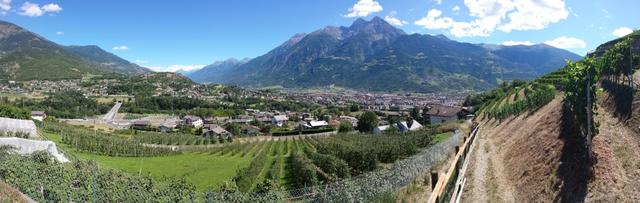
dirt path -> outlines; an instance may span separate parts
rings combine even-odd
[[[467,185],[465,186],[461,200],[463,202],[489,202],[487,187],[485,187],[486,183],[484,177],[486,176],[487,164],[489,160],[488,151],[484,150],[485,146],[488,146],[486,137],[484,133],[479,133],[476,142],[476,144],[472,149],[469,162],[469,165],[466,172],[467,176]]]
[[[470,158],[471,158],[467,171],[467,182],[461,200],[463,202],[515,202],[514,192],[510,182],[503,176],[498,174],[505,174],[503,164],[503,156],[500,151],[500,147],[491,139],[489,132],[481,127],[476,145],[473,147]]]
[[[493,120],[489,121],[485,120],[480,121],[481,127],[477,143],[472,150],[470,164],[467,170],[467,184],[464,189],[462,197],[463,202],[519,202],[533,200],[545,202],[555,200],[559,179],[555,173],[560,163],[560,153],[563,148],[563,142],[559,137],[560,131],[561,105],[562,97],[558,96],[547,105],[530,114],[526,113],[514,118],[510,118],[500,122]]]

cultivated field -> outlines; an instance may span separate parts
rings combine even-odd
[[[327,137],[294,138],[285,140],[271,140],[242,143],[237,142],[222,144],[208,149],[195,147],[188,151],[170,152],[161,145],[155,145],[157,150],[151,150],[141,144],[158,143],[157,139],[150,139],[148,135],[118,135],[114,134],[80,135],[78,134],[91,134],[92,130],[77,130],[77,127],[65,127],[50,127],[49,131],[59,131],[55,133],[47,133],[47,138],[55,142],[68,154],[76,159],[87,160],[94,160],[104,167],[121,170],[131,174],[148,175],[155,179],[160,180],[166,177],[174,177],[183,178],[196,186],[197,190],[204,191],[230,184],[236,185],[241,192],[254,192],[266,189],[294,189],[327,183],[369,172],[400,159],[416,154],[421,149],[448,138],[453,134],[449,132],[436,135],[431,131],[406,134],[374,136],[368,135],[342,135]],[[88,138],[92,140],[107,139],[101,141],[110,151],[101,151],[101,146],[85,147],[85,139],[72,139],[73,136],[99,136]],[[177,137],[173,135],[164,135],[176,137],[170,143],[176,143],[194,145],[210,143],[206,140],[199,141],[195,138]],[[114,150],[110,145],[122,146]],[[135,149],[137,153],[126,153]],[[192,138],[192,141],[178,141]]]

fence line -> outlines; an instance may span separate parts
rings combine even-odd
[[[461,181],[457,180],[459,179],[460,171],[467,157],[470,150],[470,144],[474,143],[479,127],[474,123],[474,129],[469,137],[461,147],[456,146],[456,154],[450,167],[438,180],[436,184],[431,187],[433,187],[433,191],[427,202],[429,203],[444,202],[453,199],[457,196],[459,192]],[[453,194],[448,194],[451,192]]]

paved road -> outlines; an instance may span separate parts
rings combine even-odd
[[[118,102],[116,102],[114,106],[112,108],[103,118],[103,120],[108,121],[110,121],[114,119],[117,114],[117,113],[119,109],[122,105],[122,103]]]

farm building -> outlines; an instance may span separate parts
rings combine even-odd
[[[318,129],[323,128],[329,126],[328,122],[323,120],[319,120],[321,121],[310,121],[309,124],[310,128],[313,129]]]
[[[43,121],[47,118],[47,114],[43,111],[32,111],[31,114],[31,119],[41,121]]]
[[[375,128],[374,127],[373,133],[376,134],[380,134],[389,129],[390,128],[394,128],[398,129],[399,132],[408,132],[418,130],[423,128],[423,126],[418,122],[414,120],[410,123],[410,124],[405,121],[401,121],[390,125],[382,125]]]
[[[260,128],[256,126],[250,125],[243,125],[242,124],[241,129],[242,134],[251,136],[255,136],[260,134]]]
[[[171,120],[171,119],[166,121],[165,122],[158,126],[159,131],[162,132],[171,132],[175,130],[177,128],[179,120]]]
[[[277,115],[272,118],[272,124],[276,125],[280,127],[287,123],[289,118],[285,115]]]
[[[233,135],[220,126],[215,124],[208,124],[204,127],[203,132],[203,134],[205,137],[216,136],[219,138],[227,139]]]
[[[199,116],[187,115],[189,116],[185,116],[183,119],[184,124],[187,125],[194,126],[192,127],[198,128],[203,126],[204,122]]]
[[[398,122],[396,125],[400,132],[406,132],[418,130],[424,127],[420,124],[420,123],[415,120],[414,120],[410,123],[408,123],[405,121]]]
[[[340,116],[339,119],[341,122],[344,121],[350,122],[354,128],[357,127],[358,123],[359,120],[357,118],[349,116]]]
[[[457,121],[462,110],[462,108],[460,107],[454,107],[438,105],[435,105],[430,107],[428,112],[426,114],[429,116],[431,125],[449,122],[453,122]]]

